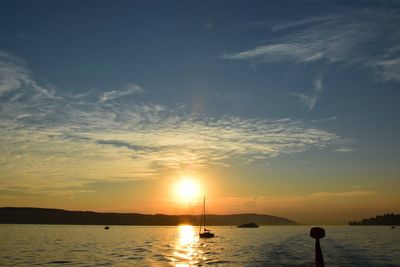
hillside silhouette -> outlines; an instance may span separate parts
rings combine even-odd
[[[148,214],[132,213],[104,213],[88,211],[70,211],[59,209],[35,208],[26,207],[26,208],[5,207],[0,209],[0,224],[63,224],[86,225],[163,225],[170,226],[184,224],[198,225],[200,221],[200,215],[172,215],[156,214],[152,215]],[[215,215],[207,215],[207,225],[216,225],[220,226],[227,225],[237,225],[250,221],[255,222],[260,225],[296,225],[297,223],[286,218],[269,215],[249,214]]]

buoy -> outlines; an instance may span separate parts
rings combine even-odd
[[[312,227],[310,231],[310,236],[315,239],[316,239],[315,246],[315,266],[318,267],[323,267],[325,266],[324,263],[322,251],[320,245],[319,239],[325,237],[325,231],[323,228],[319,227]]]

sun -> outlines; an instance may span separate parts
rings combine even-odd
[[[183,177],[176,185],[175,190],[176,194],[182,202],[191,202],[195,201],[199,198],[200,194],[200,186],[196,179],[189,177]]]

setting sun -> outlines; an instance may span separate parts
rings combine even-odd
[[[200,187],[198,183],[194,178],[184,177],[178,183],[175,188],[175,191],[180,200],[186,202],[190,202],[196,200],[200,195]]]

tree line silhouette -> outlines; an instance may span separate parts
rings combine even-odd
[[[350,220],[349,225],[400,225],[400,214],[388,213],[383,215],[378,215],[378,216],[365,219],[364,219],[360,221],[351,221]]]

